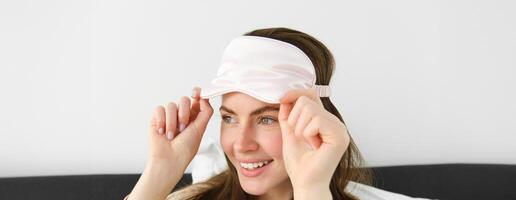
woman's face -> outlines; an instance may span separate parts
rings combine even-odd
[[[281,131],[278,120],[279,104],[270,104],[266,103],[240,92],[233,92],[222,95],[222,105],[220,109],[221,121],[221,143],[224,151],[233,166],[236,168],[241,186],[247,193],[255,195],[262,195],[271,191],[283,190],[290,187],[290,181],[284,166],[282,155],[282,140]]]

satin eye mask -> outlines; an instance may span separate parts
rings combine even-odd
[[[202,88],[200,96],[204,99],[211,98],[231,92],[241,92],[268,103],[274,104],[279,103],[281,98],[288,90],[295,89],[305,89],[314,88],[317,90],[320,97],[330,97],[330,87],[327,85],[316,85],[316,76],[314,67],[308,56],[301,50],[292,44],[278,40],[264,37],[252,36],[239,36],[231,41],[224,51],[216,77],[212,80],[210,85]]]

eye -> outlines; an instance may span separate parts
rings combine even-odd
[[[231,124],[231,121],[229,120],[235,119],[230,116],[226,115],[223,115],[221,116],[223,123]]]
[[[277,121],[275,118],[267,116],[268,117],[264,117],[260,118],[260,123],[263,123],[267,125],[271,125]]]

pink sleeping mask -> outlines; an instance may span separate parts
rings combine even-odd
[[[310,59],[302,50],[291,44],[278,40],[264,37],[252,36],[239,36],[231,41],[224,51],[216,78],[212,80],[210,85],[201,89],[201,98],[205,99],[214,97],[231,92],[242,92],[264,102],[274,104],[279,103],[281,98],[288,91],[294,89],[305,89],[314,88],[318,91],[319,97],[330,97],[330,87],[327,85],[315,85],[316,79],[315,69]]]

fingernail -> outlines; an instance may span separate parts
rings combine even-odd
[[[305,144],[310,150],[314,150],[314,149],[311,144],[305,143]]]
[[[173,138],[173,136],[172,131],[169,131],[168,130],[167,135],[168,140],[172,140]]]
[[[164,133],[164,129],[163,128],[159,128],[159,134],[163,134]]]
[[[197,100],[198,99],[200,98],[200,94],[198,94],[198,93],[195,88],[194,90],[193,88],[192,93],[192,98]]]
[[[181,123],[180,126],[180,132],[182,132],[184,130],[185,126],[185,125]]]

